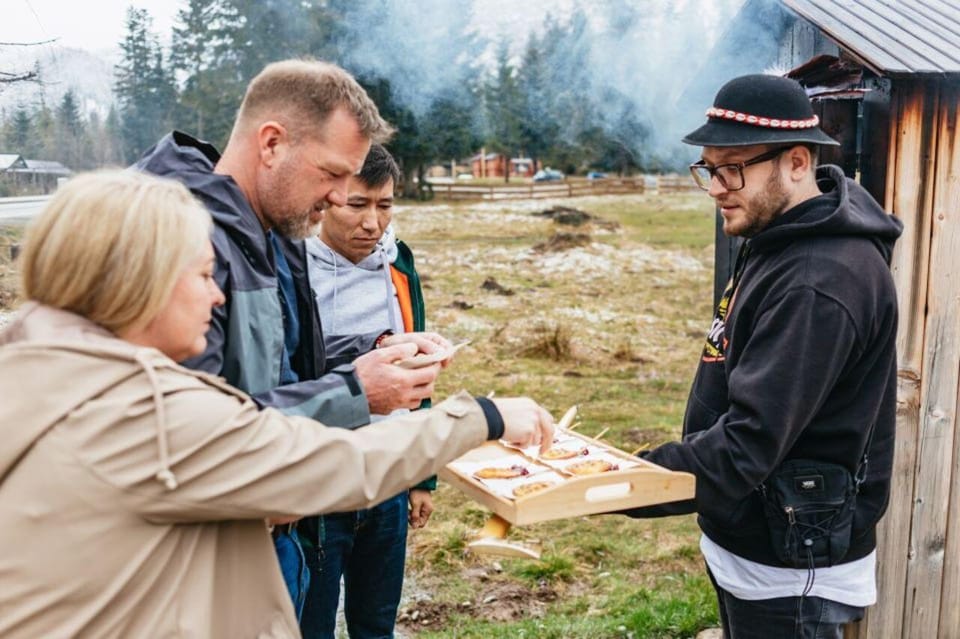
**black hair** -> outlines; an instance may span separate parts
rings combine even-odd
[[[363,165],[358,177],[367,187],[376,188],[383,186],[392,178],[395,187],[400,181],[400,173],[397,163],[389,152],[380,143],[373,143]]]

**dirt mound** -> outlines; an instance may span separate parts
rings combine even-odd
[[[601,217],[579,209],[559,205],[532,214],[535,216],[550,218],[556,223],[562,225],[578,227],[590,223],[598,227],[610,230],[614,230],[620,227],[618,222],[607,220]]]
[[[574,233],[558,232],[544,242],[538,243],[532,247],[535,252],[560,252],[575,248],[589,245],[591,241],[590,235],[586,233]]]
[[[524,618],[538,618],[543,617],[546,611],[546,604],[556,600],[558,596],[556,591],[547,584],[542,582],[534,590],[522,584],[514,583],[496,584],[482,593],[479,606],[475,606],[474,616],[480,618],[493,621],[509,621]]]
[[[493,277],[487,277],[481,285],[481,289],[505,296],[510,296],[514,295],[514,290],[506,288],[502,285]]]
[[[423,629],[436,629],[445,626],[449,617],[455,610],[455,606],[447,603],[424,600],[401,609],[397,618],[397,625],[408,630]]]
[[[580,226],[595,219],[595,216],[587,212],[575,208],[563,206],[555,206],[533,214],[540,217],[546,217],[551,219],[558,224],[573,226]]]
[[[455,604],[429,600],[419,601],[401,609],[397,619],[398,626],[408,631],[423,630],[431,630],[436,631],[447,626],[452,615],[459,614],[491,621],[509,621],[525,618],[540,618],[545,616],[547,604],[558,599],[558,592],[545,582],[541,582],[534,588],[516,583],[493,583],[479,591],[474,600],[468,600]]]

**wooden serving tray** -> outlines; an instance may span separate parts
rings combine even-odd
[[[517,499],[509,499],[493,493],[485,484],[471,475],[463,474],[450,464],[440,471],[439,476],[510,523],[517,525],[609,512],[661,503],[691,499],[695,491],[695,477],[690,473],[670,471],[594,439],[575,433],[570,433],[590,446],[603,448],[608,453],[639,465],[628,468],[591,475],[567,478],[554,486]],[[488,442],[462,456],[451,464],[464,461],[477,462],[498,459],[511,454],[516,455],[518,463],[531,464],[533,460],[514,449],[497,442]]]

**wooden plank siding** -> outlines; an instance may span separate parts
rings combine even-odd
[[[847,637],[890,639],[921,637],[954,638],[960,630],[960,528],[960,455],[956,454],[958,442],[957,417],[960,377],[960,229],[960,87],[955,83],[914,79],[895,82],[891,93],[889,165],[885,206],[905,223],[904,235],[896,246],[892,266],[900,306],[897,441],[890,506],[878,533],[878,604],[868,610],[865,620]]]
[[[891,494],[887,512],[879,527],[877,568],[878,604],[869,608],[856,636],[862,639],[902,639],[906,608],[908,562],[912,555],[911,544],[915,474],[920,426],[921,377],[924,355],[925,312],[930,263],[930,225],[932,214],[933,178],[931,146],[935,136],[932,121],[934,96],[923,83],[897,83],[891,93],[890,126],[886,131],[871,131],[874,136],[888,136],[889,145],[885,208],[899,217],[904,224],[904,233],[896,245],[891,266],[897,291],[900,318],[897,345],[899,366],[898,377],[897,440],[894,459]]]
[[[937,158],[933,218],[933,248],[939,250],[940,261],[936,261],[938,277],[935,283],[941,287],[930,295],[936,299],[947,337],[953,348],[941,353],[945,368],[953,371],[952,397],[947,397],[950,388],[944,388],[939,395],[952,406],[949,422],[943,433],[943,446],[952,453],[951,463],[941,475],[928,474],[927,479],[941,484],[948,492],[948,509],[945,514],[943,548],[943,577],[940,600],[938,637],[956,636],[960,631],[960,512],[960,457],[957,453],[958,438],[957,427],[958,381],[960,357],[957,346],[960,330],[960,130],[957,125],[960,114],[960,85],[941,83],[941,93],[939,102]]]
[[[939,83],[930,82],[934,112],[924,123],[932,123],[935,130],[929,154],[934,183],[931,217],[930,273],[928,278],[920,400],[920,413],[910,549],[907,567],[906,605],[903,635],[909,637],[940,637],[938,630],[942,590],[952,467],[960,352],[959,309],[960,293],[960,271],[954,266],[960,253],[960,227],[952,217],[944,215],[946,184],[942,182],[945,158],[939,156],[946,143],[941,137],[942,127],[938,120],[944,107],[939,104]]]

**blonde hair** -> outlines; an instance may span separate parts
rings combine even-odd
[[[155,317],[167,302],[183,269],[201,254],[212,227],[210,215],[182,184],[131,170],[107,170],[78,175],[62,185],[27,231],[20,260],[23,291],[27,298],[81,315],[115,333],[144,326]]]
[[[250,82],[238,113],[235,127],[251,126],[265,119],[276,119],[290,131],[294,140],[319,134],[328,117],[338,108],[345,108],[357,121],[362,135],[375,143],[386,143],[394,133],[394,129],[380,115],[376,105],[353,77],[337,65],[315,60],[286,60],[269,64]]]

